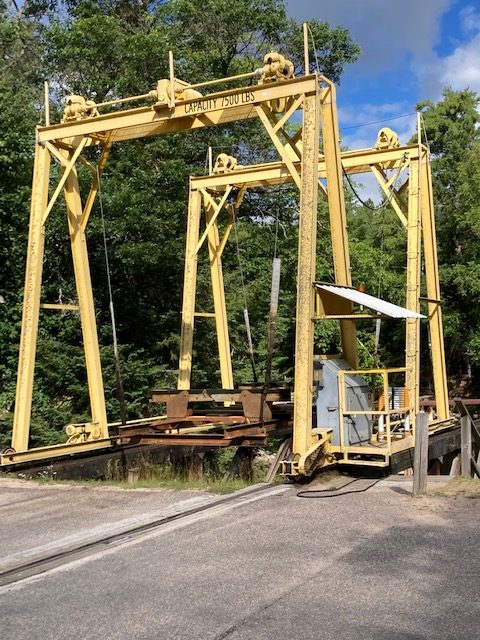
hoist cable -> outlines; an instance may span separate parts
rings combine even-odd
[[[382,221],[381,233],[380,248],[380,260],[378,272],[377,297],[380,298],[381,293],[381,289],[382,273],[384,261],[384,224],[385,210],[383,210],[382,215],[383,220]],[[375,366],[378,367],[379,366],[378,357],[378,351],[380,338],[381,324],[381,318],[377,318],[375,322],[375,331],[374,352]]]
[[[430,152],[430,144],[427,133],[426,128],[424,117],[422,112],[420,112],[420,119],[422,126],[425,138],[426,143],[429,150]]]
[[[349,176],[342,165],[342,170],[343,174],[346,179],[351,190],[358,201],[365,207],[370,210],[375,212],[385,208],[387,204],[389,204],[393,196],[396,184],[402,170],[402,164],[400,164],[397,170],[397,174],[394,179],[389,189],[389,193],[382,202],[378,206],[373,207],[364,201],[360,196],[356,190]]]
[[[314,57],[315,57],[315,62],[317,71],[320,75],[320,69],[319,62],[317,54],[317,50],[316,45],[312,31],[308,22],[307,21],[307,26],[310,37],[312,41]],[[306,70],[306,73],[309,73],[309,70]]]
[[[378,205],[373,207],[363,200],[358,193],[353,185],[348,175],[342,166],[343,175],[346,179],[351,190],[356,199],[358,200],[361,205],[370,210],[375,212],[380,210],[384,208],[389,201],[387,197]]]
[[[275,220],[276,220],[275,229],[274,255],[272,265],[271,292],[267,336],[267,351],[264,382],[261,396],[260,419],[263,429],[264,425],[264,407],[271,384],[273,356],[275,347],[276,327],[280,289],[281,260],[277,255],[278,224],[279,218],[279,210],[277,206]]]
[[[356,129],[368,126],[375,124],[379,124],[388,122],[409,117],[416,114],[416,112],[411,112],[403,114],[373,121],[363,123],[355,125],[351,125],[343,127],[341,127],[341,131]]]
[[[109,299],[109,304],[112,332],[116,382],[120,411],[121,424],[126,425],[127,418],[126,413],[126,408],[123,384],[120,365],[120,358],[118,346],[116,323],[113,299],[113,294],[111,280],[111,275],[106,233],[102,194],[101,191],[101,183],[99,170],[97,165],[96,171],[98,190],[98,194],[102,231],[104,252],[107,280],[107,284]]]

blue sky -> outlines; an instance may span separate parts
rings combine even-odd
[[[407,142],[415,127],[415,117],[412,113],[417,102],[426,99],[434,101],[440,100],[443,87],[450,86],[456,89],[470,88],[480,94],[480,0],[404,0],[400,2],[388,3],[383,0],[287,0],[290,16],[303,20],[315,18],[326,21],[332,26],[342,25],[348,28],[354,41],[362,48],[362,56],[359,62],[347,68],[337,92],[342,142],[352,148],[373,147],[378,129],[383,126],[389,126],[398,132],[402,144]],[[370,122],[384,119],[385,123],[360,126]]]

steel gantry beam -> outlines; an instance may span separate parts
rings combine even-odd
[[[16,402],[11,451],[1,457],[2,464],[48,457],[109,446],[114,442],[107,419],[86,237],[88,223],[111,148],[116,142],[185,131],[255,118],[260,120],[280,158],[275,162],[190,178],[178,380],[178,389],[187,392],[191,386],[195,318],[206,315],[215,318],[222,388],[234,390],[222,265],[222,254],[246,189],[288,183],[295,183],[300,193],[293,426],[293,452],[301,470],[310,469],[323,436],[312,426],[313,374],[317,220],[317,200],[319,187],[328,202],[336,284],[352,285],[343,183],[343,175],[372,171],[406,231],[407,255],[407,309],[418,311],[420,296],[420,253],[422,233],[436,399],[439,417],[448,418],[448,406],[431,186],[428,153],[421,145],[342,152],[340,148],[334,84],[317,74],[295,78],[266,75],[258,85],[201,95],[181,83],[179,91],[172,76],[168,84],[172,93],[164,100],[159,89],[139,98],[153,97],[155,104],[101,114],[80,97],[61,123],[37,128]],[[80,311],[91,411],[91,423],[69,426],[70,441],[57,447],[28,450],[37,338],[40,308],[67,308],[41,302],[45,229],[50,211],[64,192],[78,303],[69,307]],[[409,319],[406,328],[406,387],[418,403],[419,373],[419,320]],[[352,303],[345,301],[339,313],[344,356],[354,370],[358,367],[356,331],[352,316]],[[196,286],[198,255],[207,249],[212,285],[212,311],[196,310]],[[79,162],[90,168],[93,174],[89,192],[83,201],[77,174]],[[394,182],[402,172],[408,173],[408,204],[406,208]],[[61,164],[62,173],[49,196],[51,158]],[[93,146],[102,149],[96,164],[83,157],[86,149]],[[292,118],[299,110],[303,112],[301,126],[292,127]],[[386,169],[397,171],[393,179]],[[319,149],[320,129],[323,148]],[[271,70],[271,60],[264,69]]]
[[[336,283],[351,286],[346,220],[339,213],[344,207],[343,197],[340,193],[340,182],[335,178],[343,173],[354,175],[370,172],[377,178],[380,187],[396,213],[405,235],[407,280],[405,305],[407,309],[418,314],[421,300],[420,291],[421,238],[423,242],[425,265],[425,283],[428,299],[428,320],[432,357],[435,400],[439,421],[447,420],[449,416],[442,328],[434,215],[428,150],[420,145],[408,145],[403,147],[384,149],[367,149],[338,153],[340,168],[329,181],[327,168],[329,161],[325,155],[320,153],[314,174],[320,179],[327,178],[325,194],[328,198],[332,244],[337,243],[336,257]],[[297,315],[294,420],[294,451],[300,459],[315,451],[315,445],[318,439],[312,432],[311,411],[312,389],[309,358],[305,354],[314,352],[309,320],[314,316],[310,306],[312,257],[316,254],[315,245],[316,234],[312,232],[316,211],[310,211],[310,218],[305,217],[305,209],[301,209],[298,252],[299,266],[297,285]],[[246,190],[284,184],[300,184],[302,193],[303,165],[301,157],[292,162],[295,173],[286,167],[286,162],[237,167],[231,171],[190,178],[191,193],[201,192],[222,193],[233,188],[243,195]],[[420,369],[419,351],[420,345],[419,316],[406,319],[405,336],[405,397],[411,399],[412,409],[410,416],[412,431],[415,427],[415,414],[418,408]],[[341,315],[332,316],[354,327],[354,320],[362,319],[361,315],[351,316],[351,307],[343,305]],[[411,441],[388,443],[392,453],[411,445]],[[337,157],[334,144],[335,136],[331,134],[329,142],[332,146],[330,164],[337,165]],[[353,336],[342,332],[342,345],[347,346],[354,344]],[[308,218],[310,224],[304,236],[302,226]],[[225,296],[220,315],[226,318]],[[310,284],[302,288],[300,277]],[[328,132],[325,125],[322,130],[324,139]],[[401,197],[404,192],[408,194],[407,203]],[[301,353],[305,366],[299,365]],[[306,179],[312,184],[311,171]],[[222,356],[219,344],[220,361]]]
[[[293,79],[219,92],[180,101],[171,109],[167,104],[159,103],[149,106],[122,111],[116,111],[94,117],[66,122],[38,128],[38,142],[64,142],[77,137],[86,138],[89,144],[104,144],[108,135],[112,143],[152,136],[162,135],[229,123],[258,117],[257,107],[273,102],[315,93],[318,80],[315,74]]]
[[[38,326],[40,308],[54,308],[41,300],[45,229],[49,214],[63,190],[65,198],[78,300],[83,337],[91,410],[91,423],[80,425],[70,438],[77,448],[79,439],[92,444],[109,438],[94,305],[88,261],[86,238],[87,223],[99,188],[99,178],[105,167],[110,149],[115,142],[190,130],[253,118],[274,117],[275,136],[291,115],[301,107],[306,96],[317,96],[318,76],[312,75],[209,94],[170,100],[166,103],[159,99],[154,105],[98,115],[81,108],[61,123],[37,128],[35,159],[23,312],[12,445],[14,452],[28,452]],[[221,358],[222,385],[232,387],[232,373],[226,316],[222,314],[225,307],[221,255],[227,237],[220,240],[216,219],[225,202],[215,202],[208,193],[203,194],[208,227],[200,243],[198,236],[202,195],[196,192],[190,200],[181,338],[181,347],[178,388],[188,388],[191,369],[191,350],[195,313],[195,293],[197,253],[205,240],[208,245],[212,278],[214,285],[214,305]],[[94,174],[90,190],[83,205],[77,175],[77,166],[80,161],[93,169]],[[50,166],[52,157],[62,165],[62,174],[49,198]],[[83,150],[94,145],[104,149],[96,166],[83,157]],[[283,105],[283,123],[275,120],[273,105]]]

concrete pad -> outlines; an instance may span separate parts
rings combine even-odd
[[[0,478],[0,511],[1,517],[0,558],[23,552],[29,549],[58,542],[70,537],[124,521],[156,514],[161,510],[186,500],[201,500],[210,495],[203,491],[180,491],[157,489],[143,489],[127,490],[106,485],[102,486],[85,484],[63,484],[5,479]]]
[[[480,608],[476,595],[480,563],[476,548],[480,519],[479,502],[465,498],[416,498],[380,483],[365,492],[321,499],[298,499],[298,487],[201,519],[170,527],[148,537],[80,561],[0,591],[3,633],[18,640],[57,640],[70,637],[95,640],[168,638],[182,640],[271,640],[292,637],[315,640],[444,640],[477,637]],[[361,487],[368,481],[361,480],[350,488]]]

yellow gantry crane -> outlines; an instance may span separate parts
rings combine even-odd
[[[425,300],[431,345],[437,429],[450,424],[446,379],[429,152],[421,143],[402,147],[388,129],[381,132],[376,148],[340,152],[335,85],[317,73],[294,77],[293,65],[277,52],[266,54],[263,67],[247,74],[191,85],[175,78],[173,57],[170,53],[170,78],[159,81],[156,89],[143,95],[97,104],[80,96],[69,96],[61,123],[37,127],[22,327],[12,444],[0,457],[2,466],[82,452],[133,442],[225,446],[231,444],[256,445],[265,443],[269,433],[293,429],[292,453],[284,462],[283,471],[290,475],[309,475],[319,466],[336,463],[388,466],[394,454],[411,449],[415,441],[415,418],[419,408],[420,369],[419,362],[422,239],[427,296]],[[254,118],[260,121],[279,155],[278,162],[242,167],[223,154],[210,175],[190,178],[178,384],[178,392],[153,391],[152,400],[166,404],[166,415],[126,423],[108,423],[86,240],[87,225],[111,148],[117,142],[208,127]],[[292,183],[300,191],[294,384],[292,393],[277,389],[235,389],[231,359],[221,256],[247,189]],[[92,421],[67,427],[68,442],[61,445],[29,449],[30,420],[39,316],[42,309],[77,310],[82,328]],[[406,300],[404,309],[355,290],[352,285],[343,183],[345,176],[373,172],[406,233]],[[216,324],[222,389],[214,393],[190,389],[195,318],[200,315],[195,306],[198,254],[207,247],[210,262],[214,317]],[[41,302],[45,228],[51,209],[64,192],[78,300],[77,306]],[[405,320],[405,362],[400,368],[360,370],[357,351],[356,321],[388,317]],[[328,200],[335,279],[335,284],[315,282],[318,195]],[[340,321],[343,354],[314,359],[314,325],[326,317]],[[213,401],[224,404],[225,416],[192,415],[189,405]],[[92,169],[90,191],[82,198],[77,172],[79,162]],[[259,84],[204,94],[211,86],[257,78]],[[50,194],[50,165],[52,158],[62,165],[62,176]],[[364,387],[373,375],[380,383],[381,395],[374,401]],[[102,149],[97,165],[84,158],[83,152],[90,147]],[[109,111],[109,107],[130,101],[144,101],[143,107]],[[391,380],[402,378],[400,399],[394,403]],[[324,411],[327,402],[334,402],[334,423]],[[301,125],[294,128],[290,126],[296,113],[302,112]],[[357,312],[356,304],[376,313]],[[405,176],[401,189],[395,189],[400,176]],[[401,192],[409,193],[405,207]],[[240,405],[240,412],[229,409]]]

